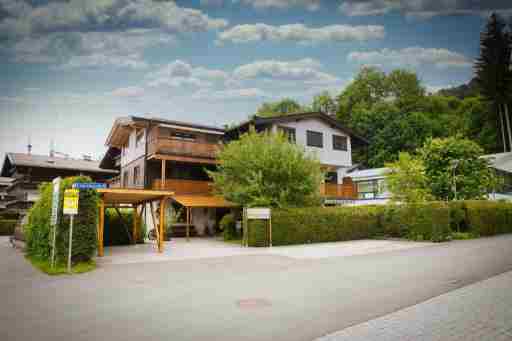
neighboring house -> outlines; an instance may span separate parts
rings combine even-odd
[[[0,177],[0,212],[6,209],[6,202],[10,200],[11,200],[11,198],[7,192],[7,190],[15,179],[10,177]]]
[[[8,186],[4,190],[6,194],[6,199],[3,204],[8,209],[17,211],[21,213],[25,213],[39,197],[38,186],[44,182],[51,182],[54,178],[59,176],[64,177],[83,175],[89,176],[95,181],[105,181],[110,178],[117,175],[117,171],[109,169],[103,169],[99,167],[99,162],[85,159],[77,159],[40,155],[17,153],[6,153],[0,175],[11,179]]]
[[[491,166],[496,172],[497,176],[501,178],[503,186],[499,190],[494,193],[490,193],[490,198],[498,200],[499,199],[512,200],[512,152],[504,152],[506,153],[501,153],[484,155],[483,157],[489,160]]]
[[[390,168],[375,168],[373,169],[358,170],[347,172],[346,177],[351,179],[355,186],[357,194],[357,198],[356,203],[361,204],[379,204],[388,202],[392,194],[388,190],[386,182],[386,175],[390,172]]]
[[[228,130],[226,134],[226,140],[237,139],[239,135],[246,132],[252,127],[257,131],[281,131],[288,135],[290,141],[304,147],[307,152],[316,155],[326,171],[325,183],[322,187],[322,194],[327,197],[340,198],[356,198],[352,185],[343,180],[347,173],[352,167],[352,150],[357,147],[366,146],[368,142],[345,127],[340,122],[321,112],[311,112],[286,115],[274,117],[256,117]]]

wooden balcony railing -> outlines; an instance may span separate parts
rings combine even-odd
[[[321,183],[320,192],[321,195],[327,197],[333,197],[351,199],[357,199],[357,191],[355,186],[353,183],[343,184],[335,184],[326,183],[322,184]]]
[[[171,179],[165,179],[165,187],[162,186],[161,180],[153,180],[153,189],[158,190],[163,190],[172,191],[176,194],[212,194],[212,182],[206,181],[193,180]]]
[[[162,137],[159,138],[151,142],[148,147],[149,154],[166,154],[182,156],[208,158],[215,159],[219,150],[221,149],[221,144],[189,141]]]

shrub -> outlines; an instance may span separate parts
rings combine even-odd
[[[512,233],[512,203],[491,201],[466,201],[464,204],[466,211],[466,222],[469,231],[475,235],[482,236],[489,236],[506,233]]]
[[[14,232],[17,222],[17,220],[11,220],[13,219],[6,220],[8,219],[4,219],[0,220],[0,236],[9,236],[14,234]]]
[[[72,260],[74,263],[88,261],[92,258],[96,249],[97,243],[96,227],[97,229],[98,197],[95,190],[80,190],[79,199],[79,213],[74,219],[72,254]],[[27,252],[28,256],[43,260],[49,260],[51,252],[51,230],[50,222],[52,199],[52,183],[46,183],[40,186],[40,198],[29,211],[28,223],[25,229],[27,245]],[[58,262],[64,262],[67,260],[68,250],[69,216],[62,216],[62,209],[57,226],[56,257]],[[91,178],[81,176],[62,179],[60,190],[60,206],[62,207],[63,196],[65,189],[71,188],[73,183],[80,182],[90,182]]]
[[[132,210],[120,209],[121,218],[114,208],[105,209],[104,243],[105,246],[130,245],[131,239],[132,238],[133,220]]]
[[[224,241],[225,240],[232,240],[237,238],[238,234],[236,228],[236,222],[234,214],[230,213],[223,216],[219,224],[220,228],[223,232]]]
[[[379,222],[379,207],[352,207],[332,208],[311,207],[307,208],[272,209],[272,245],[285,245],[311,243],[337,241],[370,238],[382,234]],[[268,246],[268,221],[249,220],[249,246]]]

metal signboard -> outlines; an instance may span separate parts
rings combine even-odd
[[[247,208],[246,212],[247,214],[247,218],[250,219],[259,219],[266,220],[270,219],[271,211],[270,213],[270,208]]]
[[[51,221],[51,225],[53,226],[57,225],[59,216],[60,200],[60,185],[61,179],[62,178],[58,177],[52,181],[53,186],[52,201]]]
[[[78,214],[79,189],[66,189],[64,193],[63,213],[67,215],[74,215]]]
[[[107,188],[107,185],[104,183],[75,183],[72,185],[73,189],[102,189]]]

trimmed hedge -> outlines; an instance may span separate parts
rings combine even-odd
[[[464,201],[465,217],[465,222],[468,231],[477,236],[489,236],[506,233],[512,233],[512,203],[492,201]]]
[[[223,232],[223,236],[224,240],[233,240],[238,238],[239,237],[236,229],[236,222],[235,217],[233,213],[229,213],[224,215],[220,221],[219,226],[220,228]]]
[[[28,256],[42,260],[49,260],[51,253],[51,230],[50,222],[52,199],[52,183],[45,183],[40,186],[40,198],[29,211],[28,223],[25,227],[26,241],[26,247]],[[95,190],[80,190],[79,205],[79,213],[74,220],[73,234],[72,257],[73,263],[89,261],[94,255],[97,244],[97,236],[96,234],[98,214],[98,196]],[[56,253],[57,262],[64,263],[67,259],[68,249],[69,217],[62,215],[62,209],[57,226]],[[60,206],[61,208],[65,189],[71,188],[73,183],[80,182],[92,182],[89,177],[80,176],[62,179],[60,190]]]
[[[0,221],[0,236],[9,236],[14,234],[14,232],[17,222],[17,220],[7,219],[3,219],[1,220]]]
[[[482,201],[435,202],[412,205],[395,205],[379,206],[347,207],[272,209],[272,239],[273,245],[287,245],[350,240],[379,237],[383,236],[439,242],[462,236],[468,237],[489,236],[506,233],[512,233],[512,202]],[[249,246],[265,246],[269,245],[268,234],[268,221],[249,220]]]

